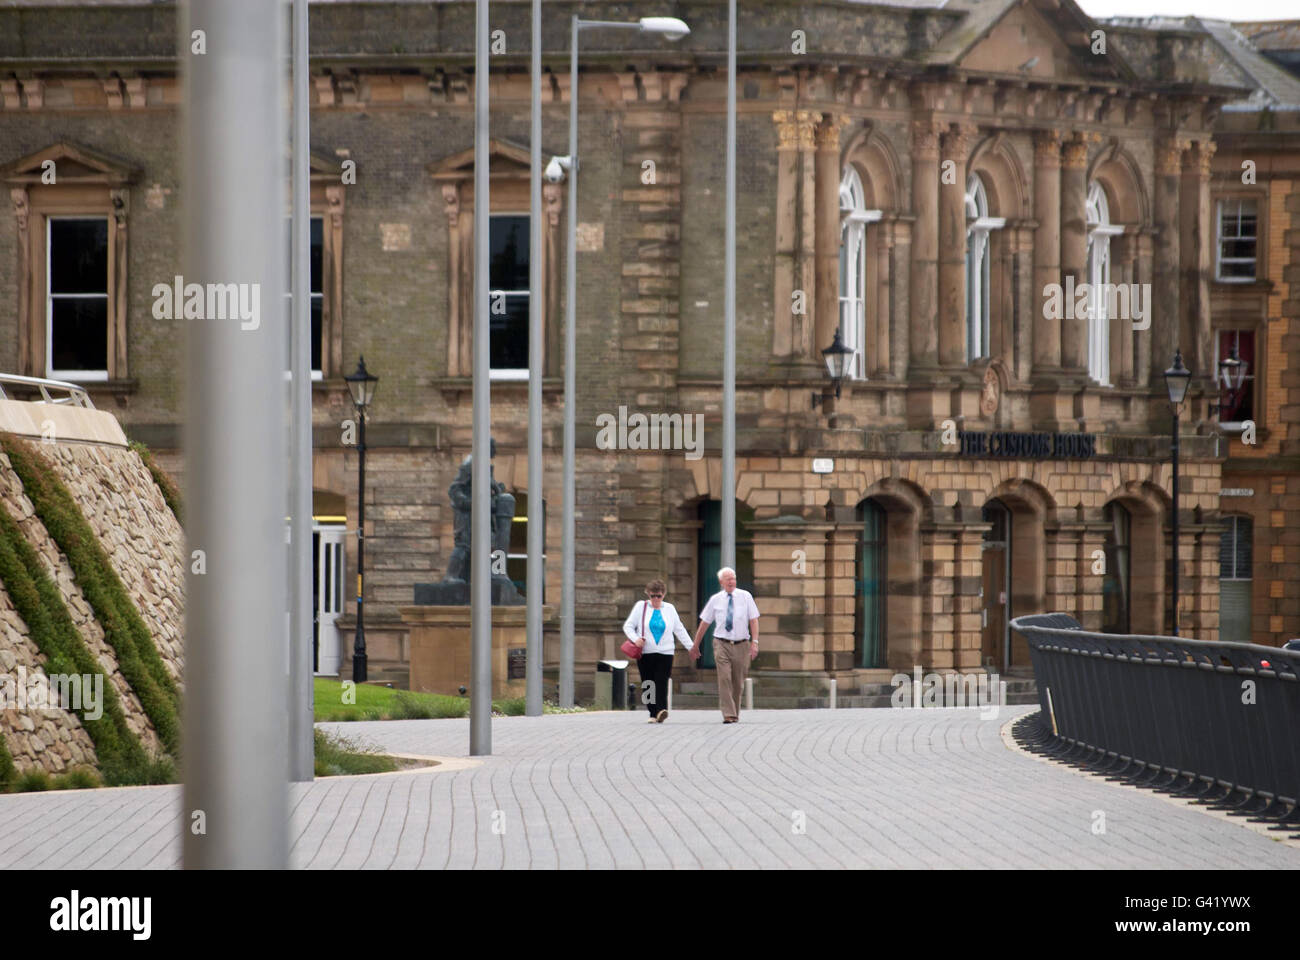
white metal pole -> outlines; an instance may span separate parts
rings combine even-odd
[[[187,561],[183,766],[185,779],[180,827],[186,868],[278,869],[288,867],[288,788],[285,627],[287,566],[282,545],[287,501],[284,416],[286,355],[284,180],[285,103],[275,92],[285,90],[285,6],[260,0],[190,0],[182,6],[178,54],[182,73],[183,274],[186,282],[246,284],[252,316],[179,322],[186,341],[186,460],[187,550],[203,550],[204,574]],[[193,54],[191,30],[203,30],[206,53]],[[193,829],[201,812],[205,831]]]
[[[837,680],[831,677],[830,681],[829,704],[830,709],[837,709]]]
[[[312,626],[312,444],[310,308],[309,120],[308,35],[307,0],[292,0],[293,50],[292,291],[292,391],[290,581],[291,586],[290,667],[289,777],[294,781],[311,781],[314,777]]]
[[[725,305],[724,330],[723,394],[722,424],[723,428],[721,482],[721,554],[723,566],[736,567],[735,499],[736,487],[735,464],[735,406],[736,346],[735,342],[736,230],[735,194],[736,190],[736,0],[728,0],[728,42],[726,144],[724,301]]]
[[[563,520],[562,543],[563,564],[560,656],[559,671],[559,705],[565,708],[574,706],[574,588],[575,566],[574,548],[575,532],[575,451],[576,267],[577,183],[579,164],[577,151],[578,81],[578,51],[579,17],[572,17],[571,35],[569,139],[569,201],[566,249],[566,311],[564,377],[565,416],[563,440]]]
[[[488,54],[489,34],[489,0],[477,0],[475,71],[475,134],[474,313],[472,413],[473,427],[472,453],[471,580],[471,666],[470,755],[491,754],[491,614],[490,522],[491,506],[490,471],[489,298],[489,99]]]
[[[527,609],[525,707],[526,716],[542,715],[542,679],[543,657],[542,605],[544,524],[543,503],[544,491],[542,458],[542,358],[543,344],[542,315],[543,253],[540,83],[541,79],[541,0],[532,0],[530,179],[530,246],[528,454],[528,497],[526,599]]]

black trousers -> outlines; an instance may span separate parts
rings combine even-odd
[[[650,716],[656,716],[660,710],[667,709],[668,693],[668,686],[674,655],[667,653],[643,653],[638,662],[642,684],[641,697],[647,707]]]

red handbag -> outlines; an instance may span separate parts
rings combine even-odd
[[[639,660],[642,654],[642,648],[629,639],[624,641],[620,646],[620,650],[631,660]],[[643,609],[643,620],[640,633],[643,638],[645,634],[645,623],[647,610]],[[648,599],[645,603],[648,609]]]

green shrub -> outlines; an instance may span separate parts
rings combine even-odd
[[[100,786],[99,778],[93,771],[86,768],[79,767],[55,776],[52,781],[52,788],[56,790],[75,789],[88,789]]]
[[[6,453],[41,522],[69,562],[75,578],[104,631],[105,639],[116,652],[119,668],[139,700],[167,751],[176,757],[180,750],[180,728],[177,691],[146,626],[72,495],[58,478],[52,466],[28,443],[11,434],[0,434],[0,448]]]
[[[179,523],[183,523],[182,507],[180,494],[172,480],[158,465],[152,453],[147,446],[137,441],[131,441],[129,447],[139,455],[151,475],[163,498]]]
[[[379,753],[376,748],[362,746],[352,740],[317,729],[314,732],[315,754],[315,776],[352,775],[385,772],[397,770],[397,763],[392,757]]]
[[[37,768],[21,774],[18,778],[15,787],[15,792],[36,792],[50,790],[52,785],[49,775],[42,769]]]
[[[0,736],[0,792],[4,792],[10,789],[17,777],[17,772],[10,754],[4,741],[2,733]]]
[[[71,619],[58,588],[46,573],[44,564],[6,509],[0,506],[0,578],[18,614],[28,627],[30,638],[47,659],[44,668],[47,674],[94,674],[102,672],[102,667],[88,649]],[[115,767],[126,779],[137,775],[147,763],[143,747],[130,729],[112,684],[105,682],[103,690],[103,713],[98,719],[81,718],[81,723],[94,744],[100,762]],[[133,778],[122,782],[140,782]]]

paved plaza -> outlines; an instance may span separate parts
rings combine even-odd
[[[321,725],[395,752],[448,758],[443,766],[412,772],[319,780],[291,786],[292,866],[303,868],[1198,868],[1299,868],[1300,848],[1230,819],[1029,756],[1010,746],[1002,728],[1034,707],[1008,707],[995,719],[983,719],[978,709],[749,710],[738,725],[723,725],[715,711],[676,711],[664,725],[647,725],[641,712],[512,717],[493,721],[493,757],[461,760],[468,748],[468,720],[419,720]],[[0,796],[0,868],[170,868],[180,866],[181,787],[162,786]]]

